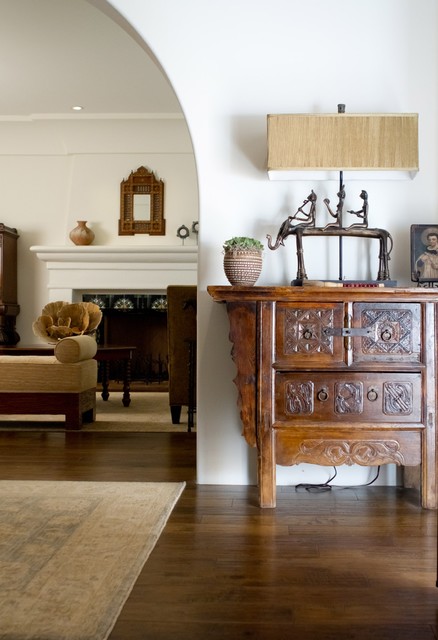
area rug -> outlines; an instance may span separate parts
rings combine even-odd
[[[82,431],[89,432],[187,432],[188,428],[187,407],[182,408],[180,424],[172,425],[169,403],[169,395],[165,392],[137,392],[131,393],[131,402],[128,408],[122,405],[122,392],[111,392],[108,400],[104,401],[99,393],[96,400],[96,422],[83,425]],[[45,415],[27,415],[23,416],[4,415],[0,417],[0,433],[4,431],[65,431],[64,416]]]
[[[129,594],[184,488],[185,483],[141,483],[0,481],[0,640],[104,640],[108,637]]]

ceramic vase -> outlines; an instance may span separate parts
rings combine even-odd
[[[95,237],[94,233],[91,229],[87,227],[87,221],[77,221],[77,226],[70,232],[69,236],[72,241],[75,245],[90,245],[93,241]]]
[[[262,270],[262,251],[256,250],[232,249],[225,252],[224,257],[224,271],[227,278],[231,285],[238,286],[251,286],[255,284]]]

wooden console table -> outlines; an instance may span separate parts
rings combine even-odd
[[[109,396],[108,388],[109,386],[109,369],[111,361],[119,361],[123,362],[123,391],[122,402],[125,407],[129,406],[131,400],[130,395],[131,369],[131,364],[136,347],[131,346],[103,345],[99,345],[95,357],[98,362],[104,362],[101,369],[102,385],[102,391],[101,395],[104,401],[108,400]],[[5,355],[54,355],[54,347],[49,345],[45,346],[40,345],[20,346],[0,346],[0,354]]]
[[[226,303],[229,318],[232,356],[237,368],[236,384],[238,389],[243,435],[249,445],[257,448],[259,499],[260,507],[276,507],[276,466],[309,463],[329,466],[358,464],[374,466],[391,463],[403,466],[421,466],[421,501],[424,508],[437,508],[436,443],[436,397],[438,290],[430,288],[397,288],[251,287],[209,286],[208,292],[216,302]]]

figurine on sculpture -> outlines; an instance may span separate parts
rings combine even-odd
[[[368,225],[368,195],[366,191],[362,189],[360,196],[363,200],[363,205],[361,209],[357,211],[349,210],[348,213],[352,214],[357,216],[357,217],[362,219],[362,223],[355,223],[349,226],[350,229],[354,228],[367,227]]]
[[[335,214],[333,213],[330,207],[330,201],[327,197],[323,201],[326,206],[329,213],[336,221],[333,223],[328,223],[324,228],[324,230],[331,228],[342,228],[342,217],[343,207],[345,196],[345,189],[341,188],[337,194],[338,198],[338,202]]]
[[[317,197],[313,190],[312,190],[308,197],[304,200],[302,205],[299,207],[294,215],[289,217],[290,222],[296,220],[302,223],[301,227],[302,226],[315,226],[316,216],[316,203]],[[304,210],[304,207],[309,203],[312,203],[307,214]]]

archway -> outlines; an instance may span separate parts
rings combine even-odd
[[[2,119],[1,126],[11,134],[2,138],[2,192],[5,197],[5,211],[13,211],[14,218],[3,222],[17,225],[28,246],[65,244],[76,212],[85,209],[91,210],[96,231],[96,244],[119,243],[116,228],[119,212],[119,183],[149,152],[161,161],[160,170],[165,174],[166,159],[173,155],[167,139],[164,152],[157,145],[159,131],[170,125],[174,131],[185,121],[174,92],[147,46],[107,2],[65,2],[61,0],[21,0],[17,3],[3,3],[1,29],[4,58],[12,61],[10,77],[5,80],[10,85],[1,107]],[[182,222],[190,224],[196,216],[197,184],[194,168],[190,180],[181,181],[181,168],[176,166],[168,172],[167,197],[167,238],[144,238],[147,243],[181,243],[175,232]],[[20,297],[23,302],[19,318],[22,342],[32,343],[32,322],[47,301],[45,271],[35,268],[34,256],[22,251],[19,265]],[[29,177],[28,190],[17,202],[16,194],[21,191],[24,156]],[[156,147],[146,152],[137,146],[137,139],[148,139],[154,137]],[[193,197],[178,198],[178,190],[190,183]],[[142,244],[143,237],[123,238],[123,243]],[[172,220],[172,212],[184,210],[187,218]],[[73,113],[70,108],[77,103],[85,107],[82,112]],[[120,146],[126,142],[128,146],[125,164]],[[10,155],[7,141],[13,139],[14,147]],[[142,126],[142,133],[138,136],[136,126]],[[97,147],[101,141],[104,145],[103,151]],[[129,50],[122,55],[122,47]]]

